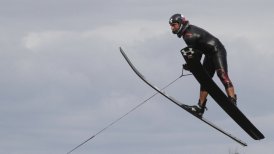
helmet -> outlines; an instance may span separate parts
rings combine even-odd
[[[180,27],[179,28],[178,30],[172,32],[175,34],[177,34],[181,33],[188,27],[189,23],[185,18],[183,15],[179,14],[175,14],[171,16],[169,20],[169,24],[178,23]]]

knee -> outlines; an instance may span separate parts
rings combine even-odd
[[[228,74],[227,73],[224,69],[218,69],[217,72],[217,74],[220,79],[222,83],[225,87],[226,89],[230,87],[233,87],[233,85],[230,79],[229,78]]]

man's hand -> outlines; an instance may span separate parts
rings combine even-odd
[[[188,65],[187,64],[183,64],[183,69],[188,70],[186,71],[190,71],[190,69]]]

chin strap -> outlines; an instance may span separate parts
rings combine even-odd
[[[183,25],[185,24],[181,24],[181,26],[178,33],[177,34],[177,35],[180,39],[182,37],[184,32],[189,26],[189,21],[186,21],[185,26]]]

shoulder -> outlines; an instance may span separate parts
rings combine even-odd
[[[183,36],[185,40],[192,40],[192,41],[200,38],[201,36],[201,30],[200,32],[199,27],[193,25],[189,25],[189,26],[184,33]]]

